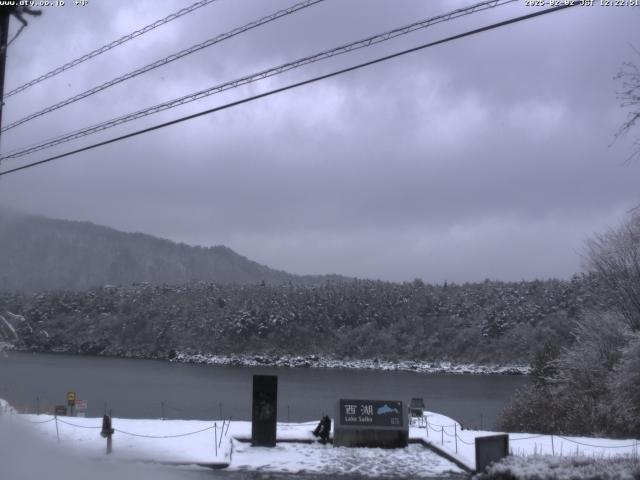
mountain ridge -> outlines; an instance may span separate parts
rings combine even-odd
[[[223,245],[207,247],[193,246],[140,232],[126,232],[90,222],[60,219],[0,209],[0,290],[30,292],[61,289],[83,290],[111,284],[118,285],[145,282],[156,284],[179,284],[199,281],[246,284],[263,282],[271,284],[289,283],[310,285],[323,283],[328,280],[343,280],[347,278],[336,275],[297,275],[274,269],[254,261]]]

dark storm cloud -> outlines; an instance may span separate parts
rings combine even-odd
[[[223,243],[260,262],[298,273],[336,273],[399,280],[420,276],[430,281],[569,276],[579,269],[581,244],[588,235],[617,223],[637,200],[638,164],[623,167],[630,141],[609,145],[625,114],[616,103],[613,77],[623,61],[634,58],[628,43],[638,42],[639,9],[577,8],[451,43],[304,88],[292,91],[1,179],[0,203],[51,216],[86,220],[205,245]],[[2,135],[3,150],[27,144],[375,33],[441,13],[471,2],[326,2],[183,59]],[[5,123],[175,51],[289,5],[284,1],[239,3],[221,0],[190,15],[6,102]],[[7,88],[180,8],[190,2],[97,3],[80,9],[51,9],[32,23],[9,51]],[[531,11],[519,3],[427,29],[376,47],[317,64],[136,122],[135,127],[150,125],[488,23]],[[102,139],[134,128],[129,125],[98,135]],[[65,48],[43,48],[54,43]]]

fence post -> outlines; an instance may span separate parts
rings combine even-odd
[[[223,421],[223,426],[221,427],[220,432],[219,439],[218,448],[221,448],[223,437],[224,427],[224,423]]]
[[[57,415],[54,416],[55,420],[56,432],[57,440],[58,444],[60,442],[59,431],[57,417]]]
[[[214,423],[214,437],[215,455],[217,459],[218,454],[217,435],[217,425],[218,424]]]
[[[109,433],[107,437],[107,455],[108,455],[112,453],[112,439],[113,427],[112,416],[112,412],[113,411],[109,410],[109,426],[110,428]]]
[[[457,439],[458,441],[457,430],[457,425],[458,424],[454,423],[454,429],[455,443],[455,447],[456,455],[458,452],[458,444]]]
[[[551,436],[551,440],[552,452],[552,456],[555,456],[554,439],[552,434]]]
[[[232,417],[231,415],[227,423],[227,428],[225,433],[225,437],[228,433],[228,429],[229,429]]]

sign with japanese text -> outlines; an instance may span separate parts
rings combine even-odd
[[[67,406],[63,405],[56,405],[54,409],[54,415],[57,416],[67,416]]]
[[[340,399],[339,404],[340,413],[339,418],[340,425],[348,426],[377,427],[403,427],[403,409],[401,401],[360,400]]]

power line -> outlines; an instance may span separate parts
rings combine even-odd
[[[4,100],[33,86],[45,80],[55,76],[86,61],[110,50],[150,31],[158,27],[174,20],[216,1],[217,0],[201,0],[188,7],[182,9],[129,34],[107,44],[50,71],[6,93],[3,98]]]
[[[172,100],[69,133],[14,152],[0,156],[0,161],[12,158],[16,158],[64,143],[156,113],[173,108],[228,90],[289,71],[322,60],[374,45],[430,26],[481,11],[515,2],[516,0],[489,0],[414,23],[337,47],[256,73],[230,81]]]
[[[192,119],[230,108],[262,98],[340,75],[411,53],[459,39],[502,27],[522,21],[558,11],[577,5],[577,3],[572,3],[542,10],[485,26],[452,36],[395,53],[339,70],[252,96],[180,118],[94,144],[5,171],[0,172],[0,176],[12,173],[93,149],[146,133],[157,130]]]
[[[170,55],[138,69],[118,77],[71,97],[2,127],[2,133],[41,116],[71,104],[102,91],[113,86],[160,67],[191,54],[245,32],[321,2],[325,0],[304,0],[285,9],[276,12],[240,27],[239,27],[178,52]]]

